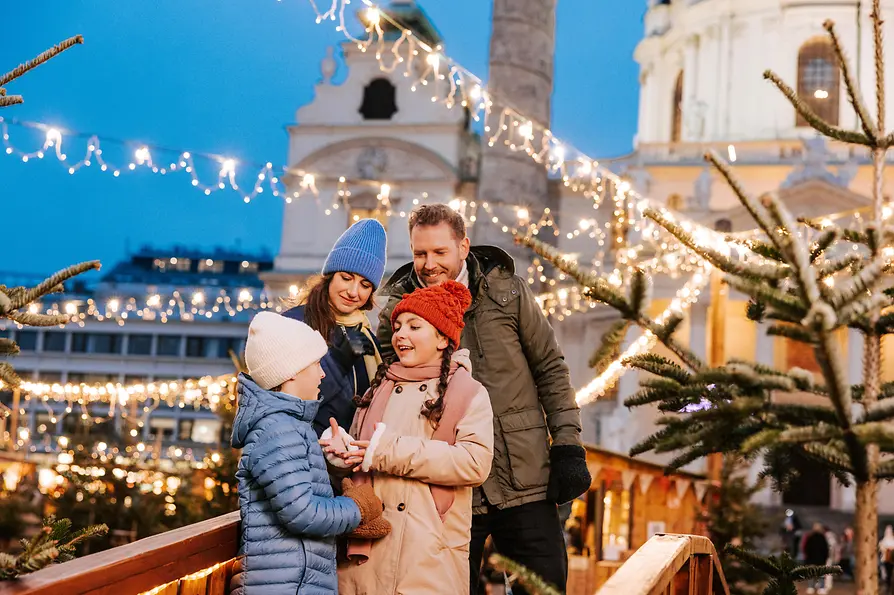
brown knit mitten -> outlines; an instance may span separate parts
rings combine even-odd
[[[384,509],[382,501],[375,494],[372,485],[368,484],[364,484],[356,486],[350,478],[345,478],[342,483],[343,495],[352,499],[357,505],[360,510],[361,516],[361,524],[380,518]]]
[[[383,538],[389,534],[392,528],[389,522],[382,516],[380,516],[368,522],[363,522],[348,536],[352,538],[375,540]]]

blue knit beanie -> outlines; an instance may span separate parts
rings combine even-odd
[[[325,261],[322,271],[324,275],[337,272],[346,272],[360,275],[369,280],[377,290],[384,276],[387,242],[385,228],[375,219],[363,219],[356,222],[344,232],[336,242]]]

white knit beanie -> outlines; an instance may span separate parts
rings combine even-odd
[[[245,350],[245,358],[250,377],[263,389],[268,390],[292,378],[299,372],[320,360],[328,352],[328,347],[322,336],[303,322],[271,312],[260,312],[255,316],[250,325]]]

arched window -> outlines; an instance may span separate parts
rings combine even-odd
[[[677,76],[674,88],[672,110],[672,115],[671,142],[680,142],[682,133],[682,123],[683,115],[682,111],[683,103],[683,89],[684,73],[681,71]]]
[[[667,208],[673,211],[680,211],[684,210],[685,204],[683,198],[680,194],[675,193],[668,196],[667,203]]]
[[[837,125],[839,121],[839,106],[840,68],[831,43],[824,39],[817,39],[806,42],[800,49],[798,59],[798,83],[797,88],[798,96],[822,118],[833,125]],[[796,114],[796,123],[797,127],[804,127],[809,125],[800,114]]]
[[[396,104],[396,90],[394,86],[388,79],[383,78],[379,78],[372,81],[364,88],[362,104],[359,110],[365,120],[390,120],[394,114],[398,111]]]

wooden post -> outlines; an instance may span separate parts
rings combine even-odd
[[[14,449],[16,444],[21,394],[21,388],[13,388],[13,397],[9,438],[9,444],[12,449]]]
[[[709,312],[710,346],[708,356],[708,363],[710,367],[718,367],[723,365],[726,359],[725,348],[725,323],[728,298],[728,288],[723,284],[722,273],[719,269],[714,268],[711,273],[710,288],[710,299]],[[709,455],[707,459],[707,472],[709,480],[716,481],[720,480],[723,461],[723,457],[720,453]],[[727,221],[721,220],[715,226],[716,231],[731,232]]]

